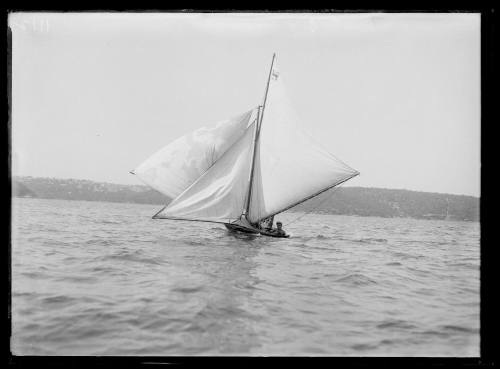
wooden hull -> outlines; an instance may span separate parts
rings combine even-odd
[[[226,228],[232,232],[240,232],[250,234],[260,234],[264,236],[279,238],[287,238],[291,237],[287,234],[288,235],[279,235],[275,233],[269,232],[267,232],[263,230],[251,227],[247,227],[242,225],[232,224],[225,223]]]
[[[258,229],[246,227],[234,224],[228,224],[226,223],[224,224],[227,229],[233,232],[240,232],[252,234],[258,234],[260,233]]]
[[[263,230],[259,232],[261,233],[260,234],[265,236],[279,238],[288,238],[291,236],[287,234],[283,235],[280,235],[272,232],[268,232]]]

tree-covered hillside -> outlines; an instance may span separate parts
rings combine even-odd
[[[357,187],[340,187],[328,191],[295,207],[296,210],[323,213],[365,216],[396,217],[408,217],[424,219],[443,219],[473,221],[479,221],[479,199],[475,197],[401,190]],[[142,203],[164,205],[170,200],[156,191],[141,185],[124,185],[95,182],[87,180],[44,178],[24,177],[14,177],[13,182],[12,194],[16,197],[31,197],[55,199]]]

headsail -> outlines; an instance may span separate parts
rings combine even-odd
[[[240,218],[243,211],[248,185],[248,176],[251,161],[255,122],[248,127],[242,137],[217,160],[205,173],[158,214],[154,218],[164,218],[194,220],[229,223]]]
[[[342,162],[326,151],[307,133],[300,126],[297,116],[290,103],[283,84],[282,77],[276,65],[272,69],[267,101],[257,144],[257,156],[255,163],[252,193],[248,218],[252,222],[256,222],[285,210],[305,200],[354,176],[359,173]]]
[[[233,145],[236,141],[242,137],[254,118],[255,108],[236,117],[220,122],[213,126],[203,127],[172,142],[153,155],[137,167],[133,172],[144,182],[158,191],[171,198],[175,198],[195,181]]]

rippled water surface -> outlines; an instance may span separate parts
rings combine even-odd
[[[22,355],[248,355],[363,356],[479,356],[479,223],[309,214],[287,227],[299,214],[290,213],[278,217],[292,237],[288,239],[231,235],[222,225],[207,223],[151,220],[159,206],[59,200],[13,199],[12,260],[12,352]]]

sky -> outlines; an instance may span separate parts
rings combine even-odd
[[[480,196],[480,14],[394,14],[372,13],[344,14],[277,14],[59,13],[11,13],[9,19],[12,35],[12,94],[11,147],[13,175],[82,179],[125,184],[142,184],[130,171],[155,152],[177,138],[198,128],[241,114],[262,102],[273,52],[290,96],[304,127],[330,152],[361,173],[343,186],[376,187]]]

